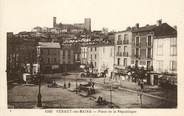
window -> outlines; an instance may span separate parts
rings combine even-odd
[[[93,48],[91,46],[91,52]]]
[[[124,34],[124,38],[123,42],[124,44],[128,44],[128,34]]]
[[[148,46],[151,46],[152,45],[151,40],[151,36],[152,35],[148,36]]]
[[[177,67],[176,61],[170,61],[170,67],[171,71],[176,71]]]
[[[139,48],[136,48],[136,55],[135,53],[136,57],[139,57]]]
[[[158,62],[158,71],[162,72],[163,70],[163,61],[161,60],[156,61]]]
[[[135,66],[138,66],[138,60],[135,61]]]
[[[91,61],[92,59],[92,53],[91,55]]]
[[[95,60],[96,58],[96,53],[95,55]]]
[[[163,44],[162,40],[158,41],[160,40],[157,40],[157,54],[158,56],[162,56],[163,54]]]
[[[136,46],[139,46],[139,37],[136,37],[136,41],[134,42],[136,42]]]
[[[140,57],[142,58],[146,58],[146,49],[140,49]]]
[[[128,34],[124,34],[124,40],[127,41],[128,41]]]
[[[118,46],[118,54],[121,50],[121,46]]]
[[[117,61],[117,65],[120,65],[120,58],[118,58]]]
[[[140,63],[140,65],[146,65],[146,61],[141,60]]]
[[[95,52],[97,50],[96,46],[95,48]]]
[[[127,46],[124,46],[124,52],[127,52]]]
[[[147,68],[148,70],[151,66],[151,61],[147,61]]]
[[[147,58],[151,58],[151,48],[148,48],[147,53]]]
[[[176,46],[177,44],[177,42],[176,38],[170,38],[170,45],[172,46]]]
[[[96,61],[95,63],[95,68],[96,66]]]
[[[124,66],[127,66],[127,58],[124,58]]]
[[[177,54],[177,50],[176,46],[172,46],[170,49],[170,55],[172,56],[176,56]]]
[[[48,58],[48,64],[50,64],[50,58]]]
[[[121,35],[118,35],[118,41],[121,41]]]

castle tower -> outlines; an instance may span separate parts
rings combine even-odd
[[[91,18],[85,18],[84,21],[84,25],[87,30],[91,32]]]
[[[56,17],[53,17],[53,27],[56,27]]]

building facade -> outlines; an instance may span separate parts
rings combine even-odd
[[[37,61],[40,67],[40,71],[44,73],[46,73],[59,72],[60,70],[59,71],[60,57],[60,45],[59,43],[49,42],[38,42],[37,51]]]
[[[87,50],[88,50],[87,46],[82,46],[81,49],[81,57],[80,61],[81,59],[81,64],[87,64],[87,54],[88,56]]]
[[[25,73],[33,73],[32,65],[36,63],[36,46],[37,42],[33,39],[29,39],[26,37],[18,37],[14,35],[16,34],[11,33],[7,33],[7,75],[8,79],[18,78],[22,77],[22,74]],[[28,63],[31,67],[29,71],[28,72],[27,67]]]
[[[150,68],[153,64],[153,42],[154,32],[154,27],[155,29],[156,25],[147,25],[143,27],[139,27],[139,24],[136,24],[136,27],[131,31],[133,32],[132,37],[132,64],[139,67]]]
[[[104,71],[104,70],[108,70],[108,75],[109,77],[112,71],[113,71],[114,59],[114,45],[107,45],[103,44],[103,45],[98,44],[96,45],[92,45],[87,47],[87,63],[90,64],[92,63],[94,68],[94,71],[92,72],[99,73],[100,73]]]
[[[131,30],[124,30],[126,31],[119,32],[115,34],[115,55],[114,53],[115,57],[114,55],[115,59],[115,69],[117,69],[117,71],[124,69],[125,69],[129,66],[131,66],[131,61],[132,61],[131,57],[132,53],[132,34]]]
[[[66,46],[62,46],[60,52],[60,67],[62,72],[70,71],[74,69],[74,53],[73,49],[69,48],[71,47]]]
[[[154,38],[153,55],[153,67],[155,72],[158,73],[163,73],[176,74],[177,72],[177,31],[172,27],[166,24],[165,23],[161,29],[165,29],[164,30],[164,31],[162,30],[162,33],[157,33]]]

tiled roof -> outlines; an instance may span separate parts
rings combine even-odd
[[[146,26],[137,28],[133,27],[135,28],[132,28],[132,32],[137,32],[150,31],[154,29],[154,28],[158,26],[155,25],[150,25]]]
[[[136,28],[134,27],[132,30],[133,34],[135,32],[136,33],[137,32],[152,31],[154,32],[154,36],[157,37],[166,36],[164,37],[171,36],[176,36],[177,35],[177,31],[172,27],[170,26],[166,23],[162,23],[162,24],[158,26],[156,25],[152,25]]]
[[[156,37],[163,36],[176,36],[177,35],[177,31],[172,27],[167,24],[168,23],[165,23],[161,24],[161,25],[154,28],[154,34]]]
[[[55,42],[40,42],[37,44],[41,47],[39,48],[60,48],[60,44]]]

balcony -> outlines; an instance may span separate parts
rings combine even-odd
[[[139,47],[140,45],[140,43],[136,43],[135,46]]]
[[[116,56],[122,56],[122,52],[117,52]]]
[[[139,58],[141,57],[137,54],[135,54],[135,58]]]
[[[129,44],[129,41],[127,40],[123,40],[123,44]]]
[[[120,39],[118,42],[117,40],[117,45],[122,45],[122,41]]]
[[[147,47],[152,47],[152,44],[147,44]]]
[[[148,59],[152,59],[151,55],[148,55],[147,57]]]
[[[123,52],[123,56],[126,57],[128,57],[128,52]]]

